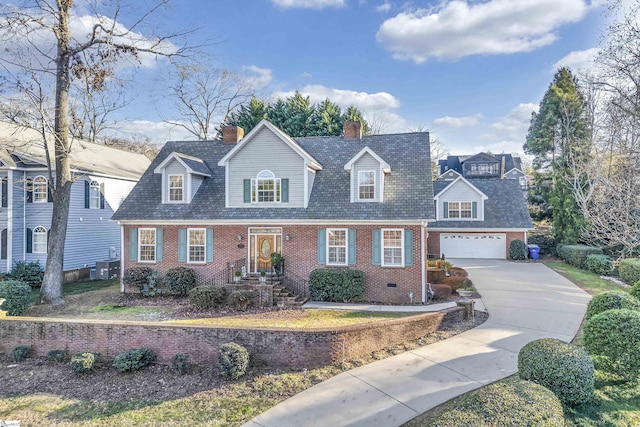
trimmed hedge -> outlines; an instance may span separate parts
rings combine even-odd
[[[636,258],[621,259],[618,265],[619,275],[621,279],[628,284],[634,284],[640,280],[640,259]]]
[[[623,292],[615,291],[607,292],[594,296],[589,302],[586,313],[586,321],[596,315],[611,309],[621,309],[640,310],[640,301],[630,295]]]
[[[132,372],[137,371],[155,361],[156,355],[153,351],[145,347],[140,347],[142,348],[133,349],[126,351],[118,355],[114,358],[113,366],[117,368],[121,372]]]
[[[123,277],[124,286],[137,288],[145,296],[155,296],[158,292],[156,285],[158,273],[149,267],[133,267],[125,270]]]
[[[247,349],[241,345],[233,342],[222,344],[218,351],[218,359],[220,372],[225,376],[235,380],[239,378],[245,374],[248,367],[250,355]]]
[[[468,273],[464,268],[458,267],[452,267],[448,269],[449,274],[452,276],[457,276],[466,278],[468,277]]]
[[[614,309],[600,313],[587,321],[584,330],[584,344],[586,349],[594,358],[595,366],[599,369],[616,374],[627,380],[636,380],[640,375],[640,312],[626,309]]]
[[[602,255],[603,253],[601,248],[582,245],[563,245],[558,247],[558,255],[569,264],[582,269],[586,269],[586,260],[589,255]]]
[[[309,277],[309,288],[312,301],[317,301],[357,302],[364,299],[364,271],[353,269],[331,269],[317,269],[312,271]]]
[[[467,288],[472,287],[472,281],[466,277],[458,276],[449,276],[442,280],[442,284],[448,285],[452,290],[454,292],[461,288]]]
[[[215,308],[221,306],[226,301],[226,291],[224,287],[211,285],[202,285],[194,288],[189,291],[189,299],[191,304],[201,309]]]
[[[430,422],[427,426],[448,427],[475,426],[491,426],[500,427],[521,426],[554,427],[565,425],[562,403],[554,393],[541,385],[515,377],[506,380],[491,384],[464,396],[454,410],[446,412],[436,419]]]
[[[12,361],[16,362],[20,362],[31,356],[33,353],[32,348],[29,346],[17,346],[11,351],[10,356]]]
[[[599,275],[606,275],[612,272],[613,268],[613,264],[610,257],[606,255],[598,255],[592,254],[587,256],[586,261],[586,269],[589,271]]]
[[[191,367],[191,364],[189,360],[189,356],[186,354],[179,353],[174,355],[172,359],[172,367],[174,371],[181,375],[187,374]]]
[[[31,292],[32,288],[27,284],[21,281],[9,279],[0,282],[0,298],[5,299],[4,303],[0,306],[0,310],[7,311],[8,316],[20,316],[28,309],[31,303]]]
[[[82,374],[87,373],[95,369],[99,363],[101,357],[100,353],[94,352],[82,352],[84,353],[79,353],[73,356],[70,363],[73,372]]]
[[[527,244],[538,245],[540,248],[540,255],[557,255],[557,243],[554,237],[550,235],[539,233],[532,234],[527,234]]]
[[[514,240],[510,242],[509,255],[510,259],[515,260],[523,260],[527,259],[528,253],[527,247],[523,240]]]
[[[637,281],[632,287],[629,294],[638,300],[640,300],[640,281]]]
[[[42,283],[44,275],[44,271],[40,265],[39,261],[28,262],[24,261],[17,261],[12,270],[5,275],[5,278],[15,280],[21,281],[32,287],[40,287]]]
[[[181,295],[185,295],[192,289],[196,287],[196,282],[197,278],[194,270],[186,267],[176,267],[167,271],[167,272],[164,278],[164,283],[170,292]]]
[[[230,293],[227,298],[227,304],[232,306],[241,311],[246,311],[249,306],[254,304],[258,296],[258,292],[254,290],[238,290]]]
[[[555,339],[538,339],[529,343],[520,350],[518,357],[518,371],[521,379],[535,382],[553,391],[563,403],[571,406],[584,403],[592,398],[594,390],[594,365],[592,359],[583,348]]]
[[[59,350],[52,350],[47,353],[47,359],[53,362],[58,363],[63,363],[67,361],[69,357],[69,353],[67,350],[61,349]]]

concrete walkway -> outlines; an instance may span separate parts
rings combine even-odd
[[[452,398],[515,373],[517,369],[517,355],[522,346],[535,339],[549,337],[570,341],[578,331],[590,297],[566,279],[541,264],[488,260],[453,260],[454,265],[466,268],[481,296],[490,316],[484,324],[449,339],[345,372],[304,391],[261,414],[245,425],[250,427],[319,426],[345,426],[388,427],[399,426],[418,415]]]
[[[304,309],[344,310],[349,311],[361,311],[384,312],[415,312],[417,313],[438,311],[457,306],[455,302],[451,302],[423,305],[384,305],[372,304],[350,303],[318,302],[308,302],[303,305]]]

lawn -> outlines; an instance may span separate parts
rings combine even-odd
[[[119,287],[119,279],[113,279],[111,280],[100,280],[84,281],[65,284],[63,286],[63,297],[80,294],[118,285]],[[32,288],[31,295],[31,299],[32,303],[37,304],[40,298],[40,287]]]
[[[606,292],[613,291],[619,291],[628,292],[628,289],[619,285],[612,281],[601,279],[599,275],[575,267],[560,261],[549,261],[544,263],[545,265],[567,278],[591,295],[595,295]]]

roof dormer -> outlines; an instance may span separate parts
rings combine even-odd
[[[158,174],[162,174],[162,203],[190,203],[205,178],[210,177],[211,173],[204,161],[196,157],[190,156],[176,152],[172,152],[155,168],[154,173]]]
[[[384,202],[384,184],[385,174],[391,173],[391,168],[388,163],[367,146],[347,162],[344,169],[350,172],[350,180],[351,202]]]

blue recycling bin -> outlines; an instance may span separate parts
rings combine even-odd
[[[539,258],[540,251],[540,247],[537,245],[527,245],[529,256],[531,259],[536,260]]]

